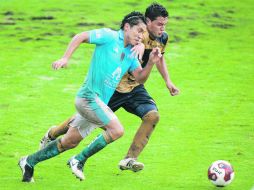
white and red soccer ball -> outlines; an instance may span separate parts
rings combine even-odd
[[[218,161],[213,162],[209,168],[208,169],[208,179],[215,185],[219,187],[223,187],[226,186],[231,183],[234,178],[234,171],[230,163],[226,161],[222,160],[216,160]]]

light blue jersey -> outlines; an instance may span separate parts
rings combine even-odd
[[[108,103],[116,88],[121,79],[126,72],[131,72],[138,68],[140,65],[137,59],[131,56],[131,44],[124,48],[124,35],[123,30],[115,31],[105,28],[104,29],[100,29],[89,31],[89,42],[96,45],[91,62],[88,74],[83,85],[78,92],[77,96],[81,98],[93,98],[97,96],[106,104]]]

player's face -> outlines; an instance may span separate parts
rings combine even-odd
[[[140,23],[131,27],[129,24],[126,24],[125,31],[126,34],[125,35],[127,44],[130,44],[134,46],[141,42],[141,41],[143,38],[143,34],[146,30],[146,25],[142,22],[140,22]]]
[[[148,17],[147,20],[147,29],[149,33],[152,37],[161,37],[162,34],[165,30],[166,25],[168,21],[168,18],[166,17],[159,16],[161,17],[157,17],[155,20],[151,21]]]

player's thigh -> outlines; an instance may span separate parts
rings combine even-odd
[[[117,111],[117,110],[125,104],[129,98],[129,93],[122,93],[115,91],[108,104],[108,105],[113,112]]]
[[[90,134],[95,128],[100,127],[100,125],[97,125],[88,121],[87,119],[83,117],[78,113],[75,114],[77,115],[75,115],[73,120],[69,123],[70,127],[70,129],[73,128],[77,129],[79,133],[82,137],[83,138],[84,138]]]
[[[132,95],[128,100],[123,107],[124,107],[125,110],[133,114],[139,116],[137,117],[143,118],[144,115],[153,110],[158,111],[158,109],[155,102],[143,86],[138,86],[140,87],[136,87],[132,92]]]
[[[134,113],[136,115],[141,118],[142,118],[148,113],[151,111],[158,111],[158,110],[155,104],[149,103],[145,104],[141,104],[137,107],[135,108]]]
[[[76,106],[78,111],[79,112],[75,118],[81,117],[80,118],[80,122],[76,118],[70,125],[74,127],[77,126],[79,130],[83,137],[87,136],[94,128],[103,127],[105,127],[107,132],[109,132],[109,133],[113,140],[114,140],[122,136],[123,132],[123,128],[120,122],[112,110],[103,102],[98,98],[97,97],[93,100],[89,100],[82,98],[78,98],[76,102]],[[78,124],[76,126],[75,124],[75,120],[76,120]]]
[[[107,125],[110,121],[116,118],[116,116],[112,110],[99,98],[97,97],[93,98],[95,99],[90,99],[88,100],[84,98],[77,98],[76,101],[76,108],[80,115],[87,120],[87,121],[100,127]]]

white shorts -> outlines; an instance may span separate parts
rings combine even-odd
[[[106,125],[112,120],[117,118],[113,111],[103,102],[101,101],[99,97],[98,98],[97,96],[92,99],[80,98],[76,98],[76,100],[75,105],[78,112],[70,123],[69,125],[78,129],[82,137],[84,138],[92,132],[95,128],[102,127]]]

